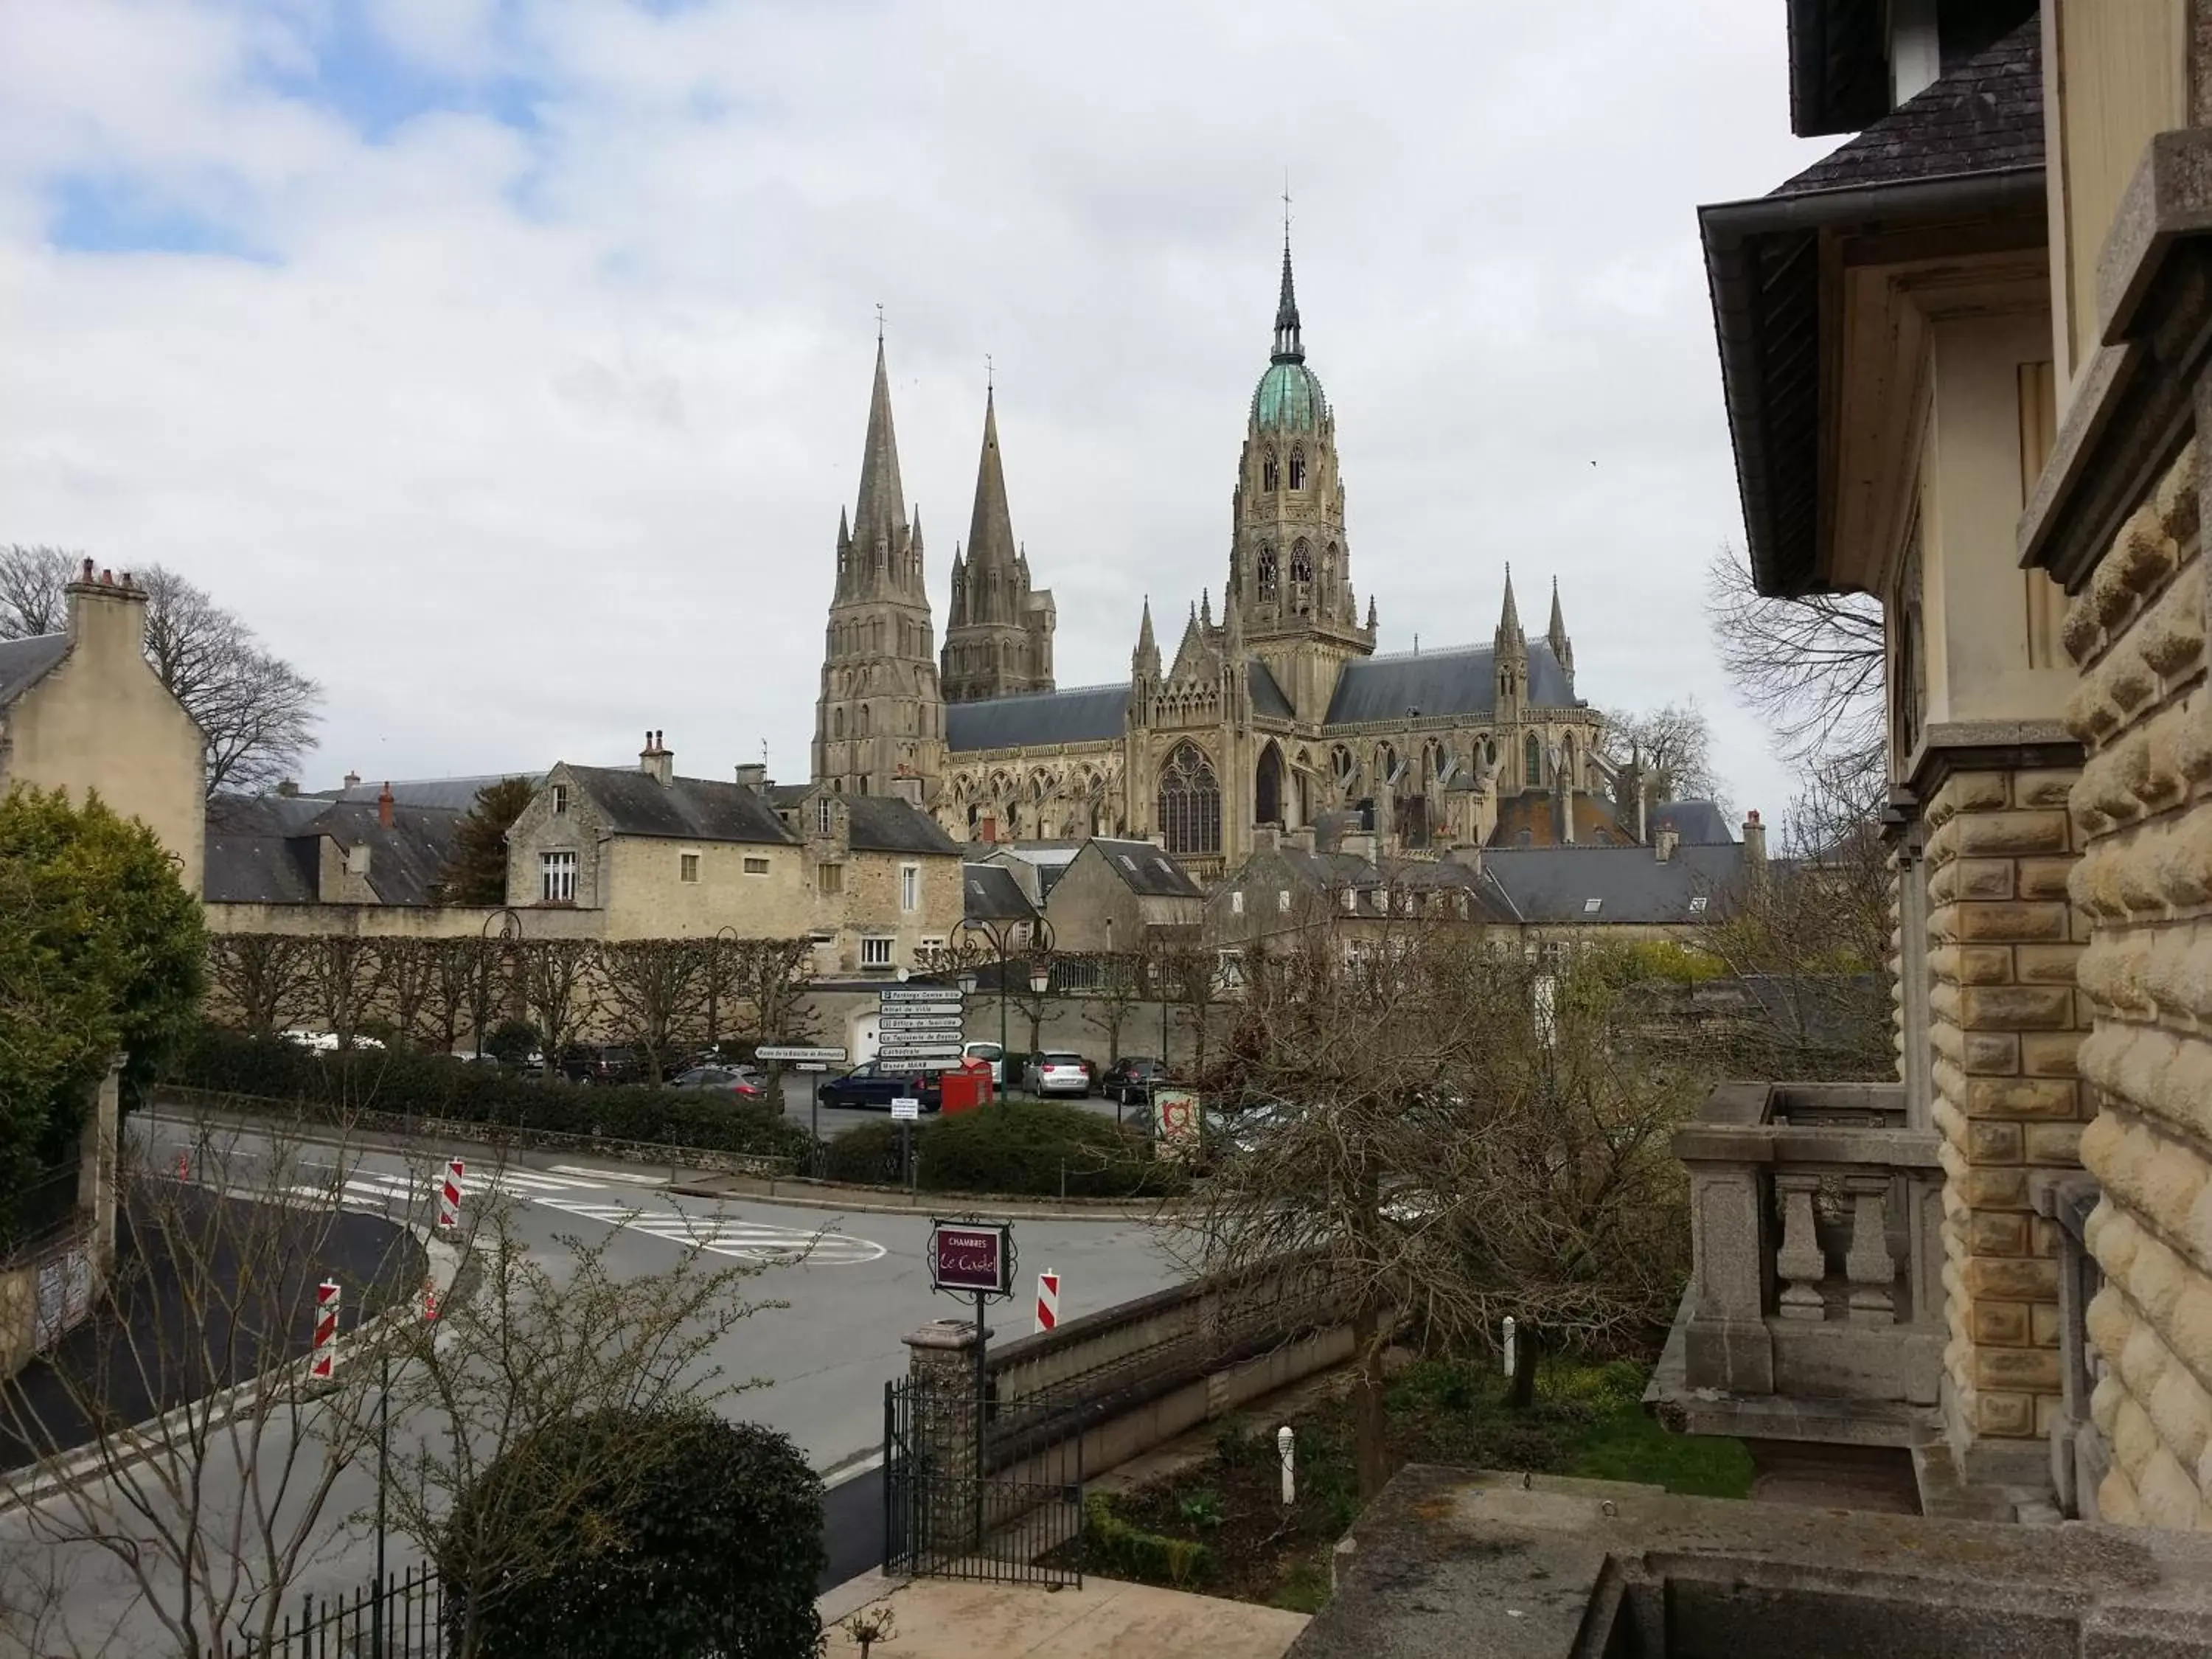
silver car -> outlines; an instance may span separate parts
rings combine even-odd
[[[1094,1082],[1090,1063],[1081,1056],[1072,1053],[1043,1053],[1030,1056],[1024,1068],[1024,1085],[1030,1094],[1042,1097],[1049,1095],[1090,1096]]]

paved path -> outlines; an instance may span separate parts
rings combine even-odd
[[[857,1654],[859,1647],[842,1629],[844,1617],[863,1607],[889,1606],[896,1620],[895,1638],[877,1650],[891,1659],[1279,1659],[1309,1622],[1306,1614],[1109,1579],[1087,1577],[1080,1589],[923,1579],[902,1583],[870,1577],[824,1595],[819,1603],[830,1634],[829,1656]]]
[[[923,1254],[930,1221],[926,1215],[841,1216],[754,1200],[680,1197],[629,1170],[554,1154],[522,1154],[496,1170],[472,1167],[468,1182],[479,1201],[491,1182],[514,1201],[517,1234],[533,1253],[556,1259],[565,1236],[605,1246],[609,1271],[640,1279],[668,1270],[692,1237],[717,1254],[763,1264],[746,1291],[788,1304],[759,1310],[726,1335],[709,1357],[730,1376],[765,1384],[723,1404],[724,1413],[787,1432],[817,1469],[860,1473],[830,1497],[831,1548],[848,1571],[880,1556],[880,1482],[866,1463],[880,1449],[884,1383],[906,1369],[903,1334],[931,1319],[959,1315],[960,1304],[930,1291]],[[1062,1273],[1061,1318],[1143,1295],[1178,1278],[1139,1217],[1093,1221],[1021,1221],[1016,1230],[1024,1275],[1048,1267]],[[427,1221],[434,1212],[430,1170],[443,1166],[445,1149],[357,1151],[306,1146],[289,1184],[352,1210]],[[333,1534],[293,1589],[326,1593],[350,1589],[373,1577],[374,1544],[365,1527],[340,1529],[337,1522],[369,1512],[375,1497],[372,1467],[343,1470],[325,1510]],[[59,1565],[77,1577],[69,1605],[92,1614],[126,1594],[121,1569],[89,1549]],[[189,1125],[161,1118],[132,1125],[161,1168],[196,1141]],[[0,1516],[0,1558],[32,1549],[23,1516]],[[1000,1339],[1028,1331],[1027,1304],[994,1328]],[[233,1152],[245,1174],[259,1141],[240,1135]],[[822,1248],[799,1255],[799,1246],[818,1237]],[[411,1553],[394,1542],[395,1566]]]

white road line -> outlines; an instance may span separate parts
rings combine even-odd
[[[557,1173],[575,1176],[586,1176],[598,1182],[612,1181],[640,1186],[659,1188],[668,1185],[667,1178],[629,1172],[605,1170],[594,1170],[576,1166],[556,1165],[550,1167]]]

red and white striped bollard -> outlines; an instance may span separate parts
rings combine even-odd
[[[458,1227],[462,1195],[462,1182],[465,1171],[464,1160],[457,1158],[449,1160],[441,1189],[437,1223],[441,1230],[450,1231]]]
[[[1048,1271],[1039,1273],[1035,1318],[1035,1331],[1040,1334],[1057,1328],[1059,1310],[1060,1274]]]
[[[336,1280],[325,1279],[318,1285],[310,1376],[314,1380],[328,1380],[332,1376],[337,1352],[341,1287]]]

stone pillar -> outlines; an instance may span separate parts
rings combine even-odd
[[[976,1466],[979,1407],[975,1391],[978,1328],[973,1321],[945,1319],[925,1325],[902,1339],[908,1347],[908,1451],[915,1483],[912,1522],[918,1530],[916,1554],[958,1557],[976,1546],[980,1492]],[[988,1325],[979,1337],[988,1342]]]
[[[1931,1106],[1944,1171],[1945,1419],[1953,1447],[1969,1478],[2039,1474],[2043,1437],[2059,1408],[2057,1237],[2033,1207],[2036,1188],[2076,1165],[2083,1109],[2074,1067],[2080,1032],[2074,988],[2078,931],[2066,888],[2075,851],[2066,806],[2081,752],[2060,727],[2040,722],[1981,722],[1930,727],[1910,783],[1924,820]]]
[[[116,1245],[116,1212],[121,1057],[112,1061],[98,1090],[92,1111],[88,1114],[81,1134],[77,1208],[81,1218],[89,1222],[94,1286],[103,1285],[112,1266]]]
[[[2073,795],[2073,817],[2087,844],[2073,888],[2094,930],[2079,980],[2096,1020],[2079,1060],[2099,1111],[2081,1144],[2084,1163],[2103,1191],[2083,1234],[2106,1280],[2087,1307],[2088,1334],[2105,1364],[2089,1405],[2112,1458],[2094,1496],[2100,1518],[2184,1528],[2212,1525],[2212,708],[2205,683],[2205,577],[2199,547],[2201,477],[2193,441],[2123,526],[2071,601],[2062,638],[2083,677],[2067,713],[2090,755]]]

